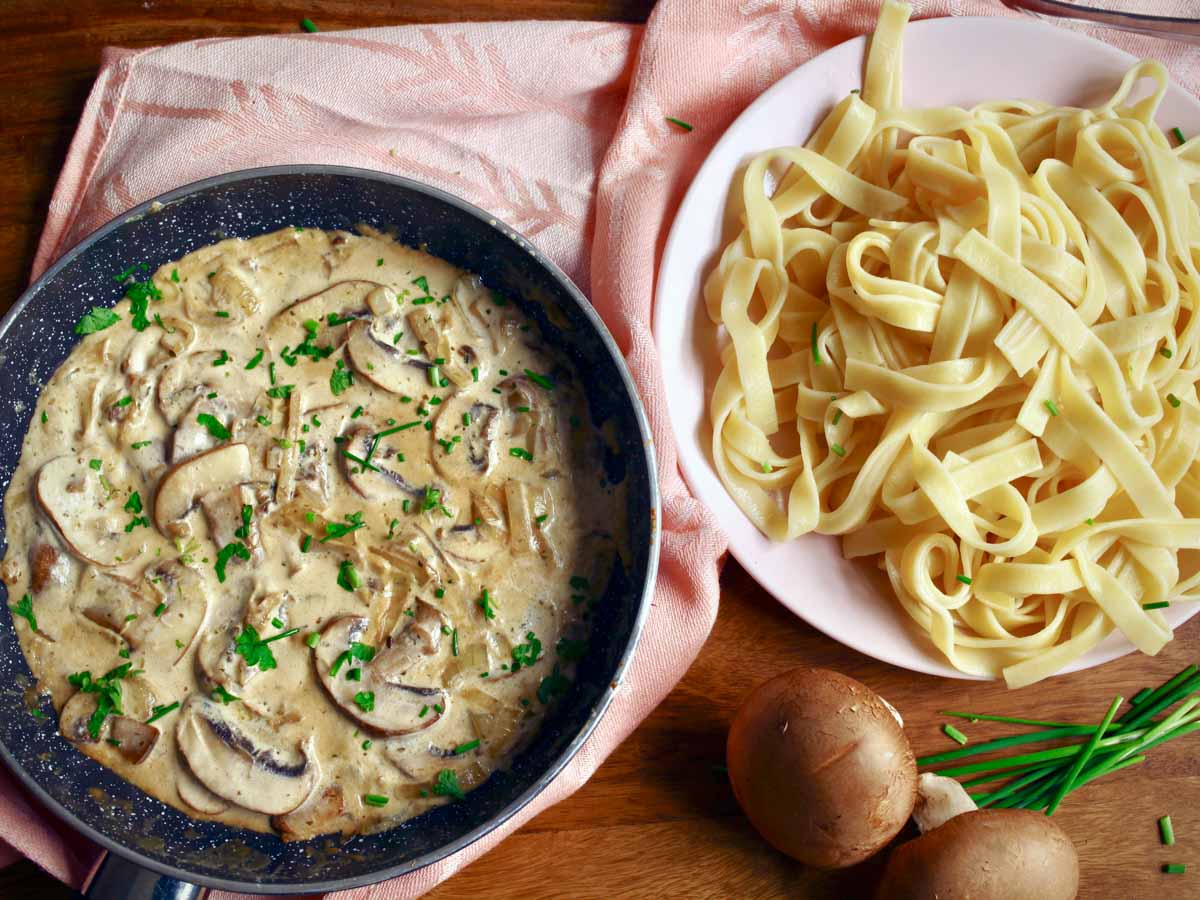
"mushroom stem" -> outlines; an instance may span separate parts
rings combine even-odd
[[[921,833],[924,834],[940,826],[955,816],[976,810],[978,806],[958,781],[952,778],[926,773],[919,775],[917,790],[918,797],[913,813],[913,819]]]

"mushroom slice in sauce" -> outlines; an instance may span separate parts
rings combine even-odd
[[[249,481],[252,476],[250,455],[246,444],[237,443],[224,445],[176,465],[162,477],[155,500],[154,517],[160,531],[170,535],[186,534],[186,527],[183,521],[202,496]]]
[[[324,630],[314,658],[317,674],[325,690],[337,705],[354,720],[375,732],[386,735],[402,735],[427,728],[435,723],[445,711],[449,702],[449,695],[442,687],[413,684],[410,672],[423,652],[417,642],[406,640],[376,653],[370,662],[349,657],[351,645],[364,635],[369,621],[364,617],[346,616],[332,621]],[[364,694],[373,695],[372,709],[366,709],[354,698]],[[353,682],[346,677],[347,670],[360,667],[362,671],[361,679]]]
[[[294,347],[304,341],[308,333],[305,326],[305,322],[316,321],[319,327],[319,344],[337,346],[345,338],[345,323],[329,326],[329,316],[333,315],[336,320],[366,318],[371,312],[367,300],[369,295],[383,286],[376,282],[363,280],[348,280],[333,284],[320,292],[298,300],[275,315],[266,332],[266,339],[273,352],[277,353],[285,346]]]
[[[78,612],[87,620],[123,638],[134,649],[138,649],[145,637],[156,605],[146,596],[135,582],[97,570],[89,570],[84,575],[80,585]]]
[[[349,325],[346,352],[352,366],[364,379],[396,395],[419,396],[429,387],[428,372],[432,365],[430,360],[408,354],[397,346],[379,342],[367,322],[357,321]]]
[[[266,719],[253,714],[242,704],[220,704],[194,695],[184,706],[175,731],[178,744],[194,775],[209,790],[228,801],[248,809],[270,815],[283,815],[299,807],[308,797],[319,777],[319,769],[307,745],[298,745],[282,738]]]
[[[136,633],[143,657],[173,660],[172,667],[182,660],[200,633],[208,612],[209,600],[206,583],[196,572],[173,559],[150,567],[144,576],[157,596],[154,607],[149,616],[139,615],[125,635],[132,645]]]
[[[120,694],[120,708],[116,709],[102,721],[96,737],[92,736],[88,724],[98,705],[98,693],[78,691],[64,704],[60,713],[59,724],[60,732],[70,742],[84,744],[95,744],[109,736],[115,719],[120,716],[128,716],[136,719],[148,717],[160,693],[145,675],[133,675],[116,681]]]
[[[265,495],[260,495],[254,484],[236,484],[231,486],[209,492],[200,499],[200,504],[209,528],[209,536],[219,548],[239,540],[251,553],[250,563],[258,564],[264,558],[259,525],[260,510],[266,501]],[[251,514],[248,522],[244,521],[243,510],[250,506]]]
[[[192,321],[221,328],[237,323],[257,313],[260,307],[260,301],[252,284],[236,263],[230,261],[221,263],[210,277],[204,279],[206,286],[195,280],[190,283],[191,289],[184,292],[187,314]]]
[[[230,805],[226,800],[212,792],[195,778],[185,760],[181,759],[175,771],[175,784],[177,792],[180,798],[186,805],[199,812],[211,815],[216,815],[227,810]]]
[[[232,404],[220,397],[210,398],[205,394],[197,397],[179,422],[171,439],[171,450],[170,463],[174,465],[219,446],[223,441],[211,433],[207,426],[200,423],[200,415],[210,416],[232,433],[240,413]]]
[[[344,816],[345,810],[342,787],[337,784],[332,784],[320,791],[316,791],[298,808],[284,815],[272,817],[271,824],[284,842],[307,839],[315,835],[324,834],[337,830],[337,823]]]
[[[430,495],[430,490],[436,491],[440,503],[446,503],[445,489],[436,479],[430,460],[430,447],[427,434],[419,424],[379,438],[377,443],[374,435],[390,429],[380,428],[369,421],[351,427],[342,448],[362,461],[370,458],[371,469],[347,457],[345,452],[338,454],[343,474],[353,489],[366,500],[381,501],[408,498],[412,504],[422,504]],[[370,452],[375,442],[375,453]]]
[[[127,561],[137,554],[141,546],[140,536],[125,531],[124,525],[129,516],[121,511],[120,503],[109,500],[113,493],[105,483],[107,479],[121,477],[116,473],[106,476],[106,465],[111,465],[112,457],[93,447],[85,449],[78,454],[61,456],[44,463],[36,478],[34,488],[37,500],[62,539],[68,551],[81,560],[102,567],[111,567]],[[101,469],[93,469],[93,460],[100,461]]]
[[[64,567],[60,563],[60,554],[49,542],[32,544],[29,554],[31,582],[30,587],[35,594],[40,592],[52,581],[62,581]]]
[[[192,352],[177,358],[163,365],[158,376],[156,392],[157,404],[168,425],[175,426],[182,420],[197,399],[216,390],[216,386],[210,383],[219,370],[211,364],[220,355],[218,350],[205,350]]]
[[[496,441],[500,416],[498,407],[467,395],[457,395],[442,405],[435,421],[434,436],[440,446],[433,451],[434,462],[438,470],[451,481],[472,483],[482,479],[486,480],[492,473],[497,460]]]
[[[112,716],[109,731],[109,741],[115,741],[118,752],[127,760],[134,765],[142,763],[154,748],[160,735],[159,728],[124,715]]]

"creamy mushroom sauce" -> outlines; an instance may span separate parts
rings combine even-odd
[[[356,234],[299,228],[205,247],[153,273],[144,323],[126,298],[115,309],[121,320],[84,338],[42,392],[6,501],[9,550],[2,569],[16,607],[25,593],[38,629],[14,615],[30,668],[60,711],[60,729],[78,748],[161,800],[196,816],[301,839],[323,833],[378,830],[477,786],[530,738],[586,650],[586,621],[619,552],[613,530],[625,506],[620,487],[604,483],[604,436],[591,424],[578,379],[516,306],[452,265],[366,229]]]

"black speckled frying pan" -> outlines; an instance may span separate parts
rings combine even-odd
[[[569,696],[550,714],[538,736],[506,771],[498,771],[462,802],[435,809],[383,833],[346,839],[331,836],[286,844],[277,837],[192,818],[149,796],[73,748],[58,734],[52,705],[41,697],[42,719],[31,714],[26,694],[33,681],[14,632],[5,589],[0,615],[0,755],[19,779],[55,814],[111,852],[88,890],[91,897],[186,897],[199,895],[201,886],[271,894],[313,893],[362,886],[412,871],[467,846],[508,819],[543,789],[573,756],[605,712],[632,653],[649,606],[659,550],[658,495],[648,425],[631,380],[612,338],[579,290],[525,239],[486,213],[446,193],[406,179],[365,170],[320,166],[288,166],[231,173],[184,187],[142,205],[95,232],[44,274],[0,321],[0,493],[7,490],[40,389],[76,343],[72,326],[92,305],[111,306],[123,292],[112,277],[132,263],[146,262],[151,269],[226,236],[249,236],[292,225],[348,230],[364,222],[481,276],[486,284],[516,298],[549,340],[562,346],[585,376],[590,407],[597,423],[611,421],[622,445],[607,468],[628,483],[627,525],[631,552],[628,569],[619,566],[593,617],[593,650],[583,661]]]

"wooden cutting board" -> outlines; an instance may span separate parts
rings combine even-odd
[[[940,731],[940,709],[962,709],[1039,718],[1099,720],[1114,694],[1129,697],[1144,685],[1156,685],[1195,659],[1200,620],[1180,630],[1176,640],[1155,660],[1138,655],[1015,693],[993,684],[943,680],[902,671],[861,656],[820,635],[783,609],[730,560],[722,578],[721,611],[713,635],[680,685],[574,797],[552,808],[429,895],[437,900],[508,898],[838,898],[869,897],[878,862],[837,874],[813,873],[759,841],[738,811],[722,770],[725,732],[740,699],[756,684],[796,664],[829,666],[862,680],[899,707],[918,755],[954,746]],[[0,255],[0,310],[8,307],[24,287],[48,200],[104,45],[143,46],[202,37],[292,31],[306,15],[327,30],[409,22],[475,19],[558,18],[645,21],[653,0],[424,0],[420,4],[347,0],[70,0],[5,0],[0,9],[0,236],[8,252]],[[1200,739],[1199,735],[1155,749],[1145,764],[1088,786],[1068,799],[1055,818],[1074,839],[1082,860],[1084,899],[1200,897]],[[69,892],[28,862],[0,872],[0,898],[66,898]],[[1173,818],[1179,843],[1170,849],[1159,846],[1155,820],[1168,812]],[[1008,732],[981,724],[963,727],[975,741]],[[1158,870],[1165,861],[1189,864],[1185,876],[1166,876]],[[807,588],[814,603],[822,602],[819,583]]]

